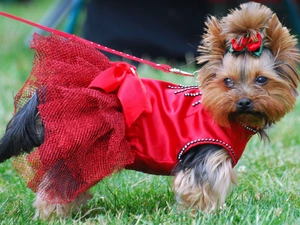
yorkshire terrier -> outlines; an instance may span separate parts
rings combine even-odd
[[[226,16],[219,19],[212,16],[207,19],[205,33],[199,49],[200,55],[197,59],[198,64],[203,64],[198,75],[200,86],[190,86],[169,84],[164,88],[167,83],[144,79],[139,80],[137,84],[133,84],[137,78],[134,68],[124,63],[111,63],[102,56],[100,65],[104,75],[98,79],[96,69],[90,59],[84,56],[88,51],[98,56],[91,47],[85,47],[87,51],[79,50],[72,57],[69,52],[72,46],[85,45],[75,41],[71,42],[55,37],[46,37],[36,36],[32,47],[37,49],[38,57],[34,64],[33,75],[27,82],[26,86],[16,100],[17,111],[7,126],[6,132],[0,142],[0,163],[16,155],[16,168],[22,171],[28,182],[28,186],[38,193],[33,206],[37,208],[36,217],[46,218],[54,213],[58,215],[67,216],[92,197],[88,190],[104,177],[124,168],[155,174],[174,175],[173,189],[179,204],[183,208],[213,212],[223,205],[232,183],[236,185],[237,179],[234,169],[250,137],[257,133],[264,139],[268,139],[265,130],[293,109],[296,101],[299,78],[297,67],[300,57],[296,39],[279,21],[275,13],[260,3],[249,2],[232,11]],[[86,66],[89,71],[96,71],[93,77],[87,81],[75,91],[65,95],[68,89],[75,90],[75,84],[67,80],[67,75],[74,79],[74,67],[68,67],[76,61],[77,68],[78,74],[85,74],[82,67]],[[56,54],[62,54],[66,64],[49,69],[58,60],[47,60],[50,54],[47,47],[39,50],[40,43],[46,46],[50,42],[56,43],[55,48]],[[87,142],[100,143],[102,149],[110,149],[115,144],[114,151],[101,154],[101,158],[97,158],[98,153],[89,145],[85,149],[76,144],[87,137]],[[129,82],[124,80],[116,86],[114,81],[107,85],[102,85],[103,78],[109,77],[111,73],[133,77]],[[81,100],[74,102],[75,96],[85,93],[86,88],[91,93]],[[114,123],[119,124],[116,130],[109,128],[103,135],[99,132]],[[132,106],[137,102],[144,107],[140,113],[135,114],[136,110]],[[94,119],[91,113],[84,113],[87,108],[95,109],[97,115]],[[138,94],[130,95],[130,91],[141,85]],[[65,83],[65,86],[57,89],[49,84]],[[31,98],[25,105],[19,100],[23,98]],[[24,97],[25,88],[30,89],[30,95]],[[67,141],[70,150],[61,149]],[[78,134],[83,125],[86,133]],[[74,116],[76,112],[82,112],[81,117]],[[96,99],[98,95],[104,96],[101,101]],[[127,84],[132,84],[134,88],[126,88]],[[65,52],[59,48],[67,45]],[[105,116],[100,115],[99,111],[106,112]],[[39,78],[44,72],[46,79]],[[109,108],[109,102],[116,105]],[[87,176],[86,170],[93,170]],[[127,122],[123,125],[124,115]],[[65,118],[69,119],[64,127]],[[55,123],[54,116],[60,123]],[[71,112],[63,110],[71,108]],[[120,116],[110,116],[114,113]],[[87,163],[91,168],[85,168]],[[117,139],[123,135],[124,139]],[[87,154],[91,157],[86,160]]]

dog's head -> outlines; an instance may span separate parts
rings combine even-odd
[[[300,60],[300,56],[299,51],[296,47],[297,41],[295,37],[289,33],[288,29],[280,23],[276,15],[268,8],[258,3],[250,2],[251,3],[241,4],[239,9],[232,10],[227,16],[220,19],[213,17],[208,18],[206,24],[207,28],[202,41],[199,51],[201,55],[197,58],[198,64],[204,64],[199,73],[200,87],[203,93],[202,102],[204,108],[210,112],[216,122],[223,126],[229,126],[231,122],[238,122],[242,124],[262,131],[265,127],[278,121],[288,112],[292,110],[295,104],[299,80],[299,76],[297,72],[297,64]]]

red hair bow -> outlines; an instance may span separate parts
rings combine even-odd
[[[252,55],[256,57],[258,57],[261,55],[263,46],[262,38],[260,33],[258,32],[257,31],[256,36],[251,36],[249,37],[248,35],[239,39],[236,38],[232,39],[230,47],[229,52],[236,54],[239,54],[245,51],[247,51]]]

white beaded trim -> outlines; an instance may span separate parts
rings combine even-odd
[[[255,133],[259,132],[255,129],[248,126],[242,124],[243,127],[248,130],[254,133]]]
[[[181,160],[181,158],[183,154],[191,145],[198,144],[202,142],[214,142],[222,145],[228,149],[229,149],[232,154],[234,157],[235,161],[237,161],[237,158],[232,147],[228,144],[220,140],[216,139],[207,138],[203,138],[201,139],[197,139],[187,143],[181,150],[178,155],[178,157],[177,157],[180,162]]]
[[[184,95],[188,97],[193,97],[202,95],[202,92],[197,92],[195,93],[185,93]]]
[[[175,91],[174,94],[176,94],[187,91],[187,90],[198,89],[198,88],[191,87],[187,87],[187,88]]]
[[[185,85],[179,84],[178,86],[174,86],[168,85],[168,88],[173,89],[186,89],[184,90],[198,89],[198,86],[196,85]]]
[[[198,85],[185,85],[179,84],[178,86],[182,88],[198,88]]]
[[[173,89],[178,89],[173,93],[176,94],[180,93],[190,90],[198,89],[199,91],[199,87],[196,85],[185,85],[179,84],[178,86],[174,86],[168,85],[168,88]],[[191,93],[185,93],[184,96],[187,97],[194,97],[202,95],[202,93],[200,90],[199,92]],[[192,104],[193,108],[194,107],[198,105],[201,104],[201,100],[199,100],[193,103]],[[178,90],[179,89],[181,90]]]
[[[201,100],[200,100],[198,101],[197,101],[193,103],[192,104],[193,108],[194,107],[199,104],[201,104]]]

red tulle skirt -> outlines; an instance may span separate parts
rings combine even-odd
[[[71,40],[52,35],[46,38],[35,33],[31,46],[35,51],[33,67],[30,77],[15,98],[16,110],[24,105],[37,90],[40,103],[38,107],[40,116],[44,125],[45,139],[44,143],[30,154],[19,157],[15,160],[15,167],[28,182],[28,187],[39,194],[43,199],[52,203],[64,204],[69,202],[105,177],[123,168],[134,161],[134,155],[128,142],[125,138],[125,132],[126,126],[121,104],[115,93],[107,94],[100,90],[95,90],[88,87],[98,74],[111,66],[111,62],[102,53],[80,41],[75,37]]]

